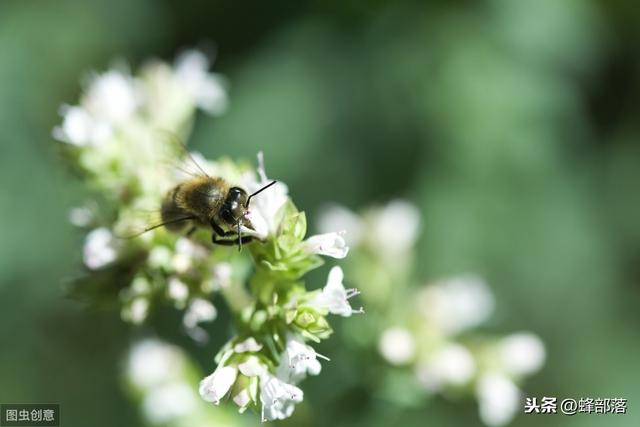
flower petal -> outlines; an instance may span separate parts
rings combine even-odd
[[[199,393],[204,400],[219,404],[220,400],[226,395],[235,381],[237,376],[237,371],[236,367],[227,366],[223,367],[219,367],[210,375],[202,380],[199,387]]]
[[[326,285],[322,290],[320,294],[310,301],[310,305],[320,308],[328,310],[330,313],[343,316],[348,317],[357,312],[362,312],[362,309],[358,310],[353,310],[347,299],[357,294],[357,291],[348,294],[343,284],[343,279],[344,275],[342,270],[339,266],[335,266],[330,271]]]
[[[253,337],[250,337],[245,340],[239,343],[234,346],[234,350],[236,353],[251,352],[256,352],[261,350],[264,347],[256,341]]]
[[[343,236],[345,232],[332,232],[309,237],[304,243],[304,249],[307,253],[329,256],[335,258],[344,258],[348,253],[349,249]]]

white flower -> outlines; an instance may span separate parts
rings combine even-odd
[[[179,304],[184,304],[189,295],[189,289],[186,284],[176,277],[170,277],[168,283],[168,294],[169,298],[173,300]]]
[[[280,224],[279,211],[284,206],[288,199],[288,189],[286,185],[280,182],[278,182],[255,197],[251,199],[247,217],[251,222],[255,230],[251,230],[243,226],[243,233],[263,239],[276,233]],[[258,180],[253,180],[248,181],[245,187],[249,193],[256,192],[273,181],[267,178],[264,167],[264,159],[261,151],[258,155]]]
[[[239,343],[234,346],[234,350],[236,353],[251,352],[257,352],[261,350],[263,346],[256,341],[254,337],[250,337],[245,340]]]
[[[307,374],[312,375],[318,375],[321,370],[321,366],[316,357],[324,357],[317,354],[313,348],[305,344],[302,339],[290,333],[287,338],[286,348],[282,355],[281,362],[278,368],[277,374],[279,378],[293,384],[296,384],[305,378]]]
[[[135,111],[139,102],[139,94],[134,79],[129,75],[117,70],[112,69],[102,74],[94,76],[85,95],[82,100],[82,104],[86,109],[96,120],[105,122],[109,124],[119,124],[131,118]]]
[[[150,389],[159,385],[172,379],[181,368],[182,359],[179,350],[175,347],[154,339],[146,339],[134,345],[129,355],[128,362],[128,376],[132,382],[138,387],[145,389]]]
[[[62,125],[53,129],[53,137],[60,141],[79,146],[96,145],[104,143],[111,135],[111,128],[107,123],[101,122],[93,118],[90,113],[83,108],[78,106],[61,106],[60,113],[63,117]]]
[[[130,287],[133,295],[143,296],[151,291],[151,284],[148,279],[143,276],[136,276],[132,281]]]
[[[189,239],[185,238],[180,238],[176,241],[175,248],[175,254],[172,259],[171,263],[176,272],[181,273],[185,273],[192,267],[194,259],[206,257],[206,252],[203,247],[199,246]]]
[[[224,262],[219,262],[212,266],[210,270],[211,272],[211,277],[202,282],[201,286],[203,291],[208,293],[220,289],[226,289],[231,285],[233,270],[231,264]]]
[[[156,268],[167,268],[170,266],[172,258],[172,253],[170,249],[165,246],[154,246],[150,251],[148,257],[148,263],[151,267]]]
[[[83,252],[83,259],[86,266],[91,269],[98,269],[114,261],[117,257],[117,245],[113,235],[109,229],[103,227],[92,230],[86,237]]]
[[[334,230],[346,230],[344,237],[347,244],[351,246],[357,246],[361,241],[363,233],[363,222],[360,217],[350,210],[339,205],[331,205],[322,209],[319,216],[318,224],[318,228],[321,232],[328,233]]]
[[[382,356],[389,362],[395,365],[400,365],[405,364],[411,361],[415,354],[415,340],[409,331],[404,328],[394,327],[384,331],[380,338],[378,345],[378,349]]]
[[[89,225],[93,219],[93,212],[89,208],[85,207],[75,207],[70,210],[68,216],[70,223],[78,227],[85,227]]]
[[[446,345],[432,354],[429,360],[418,365],[416,372],[417,378],[424,388],[431,391],[436,391],[447,385],[459,386],[468,383],[472,378],[476,371],[476,364],[470,351],[462,345],[453,343]]]
[[[218,405],[220,401],[229,391],[236,379],[238,372],[237,367],[227,366],[221,367],[219,366],[213,373],[205,378],[200,382],[199,391],[201,397],[206,401],[212,402],[217,405]]]
[[[405,201],[399,200],[394,200],[389,203],[375,215],[371,232],[374,245],[386,253],[400,253],[409,250],[415,242],[418,236],[420,221],[420,217],[419,212],[415,206]]]
[[[239,364],[238,367],[239,371],[244,375],[248,377],[260,377],[267,373],[267,367],[261,363],[257,356],[249,356],[244,362]]]
[[[194,298],[190,303],[183,317],[183,324],[188,329],[196,328],[199,323],[213,321],[217,315],[217,311],[214,305],[210,301],[200,298]]]
[[[158,424],[166,423],[191,412],[196,407],[196,397],[194,392],[189,385],[182,383],[171,383],[151,390],[144,398],[142,405],[143,410],[146,417],[151,423]]]
[[[506,377],[498,374],[489,373],[482,376],[478,381],[476,387],[476,395],[479,402],[480,416],[483,422],[490,426],[501,426],[507,424],[517,413],[520,406],[521,395],[520,391],[513,381]]]
[[[232,398],[234,402],[239,408],[239,412],[243,413],[251,403],[256,401],[258,381],[256,377],[255,379],[251,379],[248,386],[242,389]]]
[[[539,370],[544,363],[545,357],[545,347],[541,340],[534,334],[522,332],[510,335],[502,339],[499,345],[500,358],[503,366],[508,373],[514,375],[525,375],[533,373]]]
[[[193,240],[183,237],[181,237],[176,241],[175,246],[176,253],[186,255],[193,258],[205,258],[207,255],[207,250],[203,246],[196,244]]]
[[[178,273],[185,273],[191,268],[192,264],[192,259],[188,255],[184,254],[176,254],[172,257],[171,264],[172,268]]]
[[[134,324],[141,324],[146,318],[148,314],[149,302],[147,298],[143,297],[135,297],[131,302],[127,310],[125,310],[124,318]]]
[[[485,321],[493,311],[494,299],[488,287],[482,279],[471,275],[466,275],[452,278],[438,284],[426,287],[418,294],[417,303],[423,316],[446,335],[453,335],[478,325]]]
[[[208,72],[209,66],[209,62],[206,56],[201,52],[195,50],[191,50],[183,53],[177,58],[175,68],[175,75],[178,82],[183,86],[185,91],[193,98],[195,104],[211,114],[218,115],[225,111],[227,104],[227,94],[221,77],[217,75]]]
[[[343,236],[345,232],[334,232],[312,236],[302,243],[305,251],[311,254],[316,254],[328,256],[335,258],[345,258],[350,248],[346,244],[345,240]]]
[[[262,421],[268,421],[288,418],[293,413],[296,403],[302,402],[303,398],[303,394],[302,390],[295,386],[287,383],[274,376],[265,373],[260,380],[260,398],[262,406]]]
[[[235,403],[239,406],[239,411],[240,413],[244,412],[251,403],[257,401],[259,378],[267,374],[268,368],[262,363],[258,357],[250,356],[243,362],[238,365],[238,371],[245,377],[239,380],[234,388],[235,395],[232,398]]]
[[[231,283],[233,270],[231,264],[224,262],[220,262],[214,266],[213,270],[215,278],[219,284],[220,288],[227,288]]]
[[[309,304],[319,308],[328,310],[330,313],[348,317],[355,313],[364,313],[362,308],[356,310],[352,309],[348,301],[352,297],[360,293],[355,289],[344,289],[343,280],[344,275],[342,270],[339,266],[335,266],[330,271],[326,285],[322,290]]]

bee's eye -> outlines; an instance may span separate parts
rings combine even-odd
[[[228,194],[229,199],[236,200],[242,195],[243,191],[243,190],[237,187],[232,187],[229,191],[229,196]]]
[[[220,215],[223,220],[224,221],[229,224],[231,224],[235,223],[235,219],[231,211],[231,210],[225,208],[221,210]]]

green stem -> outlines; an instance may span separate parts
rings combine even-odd
[[[233,280],[229,286],[221,289],[221,293],[232,312],[237,315],[246,307],[254,303],[252,297],[241,283]]]

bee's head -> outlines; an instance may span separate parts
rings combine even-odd
[[[240,223],[252,229],[250,222],[246,217],[248,210],[247,206],[248,196],[247,192],[241,188],[237,187],[231,187],[221,209],[220,214],[221,219],[228,225],[235,226]]]
[[[256,195],[275,184],[277,181],[273,181],[259,189],[250,195],[248,195],[246,191],[238,187],[234,187],[230,188],[226,198],[221,209],[220,216],[225,223],[236,226],[243,225],[253,230],[253,226],[247,217],[249,210],[249,204],[252,197]]]
[[[240,251],[242,247],[241,228],[242,225],[254,231],[254,227],[248,217],[249,209],[249,205],[251,198],[276,183],[276,181],[271,182],[250,195],[248,195],[246,191],[238,187],[234,187],[230,188],[220,212],[220,217],[227,225],[236,227],[238,234],[238,245]]]

